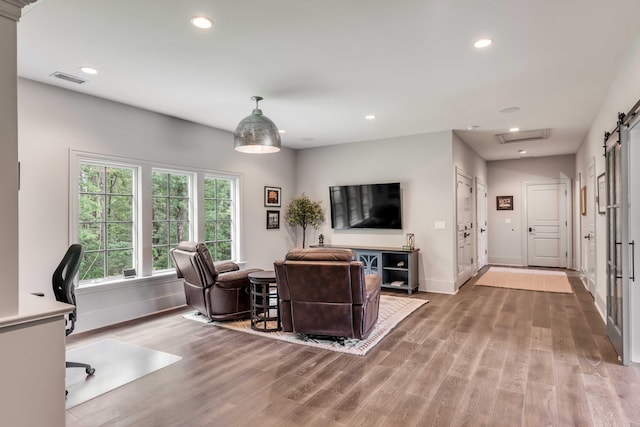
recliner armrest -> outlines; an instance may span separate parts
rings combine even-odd
[[[222,261],[220,262],[214,263],[214,265],[218,273],[224,273],[232,271],[237,271],[239,270],[239,266],[237,264],[232,261]]]
[[[377,292],[379,292],[381,288],[382,278],[380,275],[370,274],[365,276],[365,296],[367,300],[369,297]]]
[[[264,270],[260,269],[246,269],[248,270],[233,271],[218,275],[215,285],[219,286],[223,288],[236,288],[245,286],[249,284],[248,275],[253,272],[262,271]]]

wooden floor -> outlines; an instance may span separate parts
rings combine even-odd
[[[342,354],[250,335],[181,319],[183,309],[95,332],[73,335],[68,338],[68,349],[109,337],[183,356],[184,360],[67,411],[67,426],[361,426],[452,426],[456,425],[485,426],[607,426],[640,425],[640,368],[621,366],[605,332],[604,324],[593,306],[592,298],[574,273],[569,272],[574,294],[556,294],[475,286],[473,278],[454,296],[419,292],[414,298],[426,298],[431,301],[406,319],[365,357]]]

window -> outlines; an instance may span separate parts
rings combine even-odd
[[[179,242],[185,240],[190,240],[190,194],[191,180],[188,174],[159,171],[154,170],[152,174],[153,186],[153,220],[152,224],[153,232],[152,242],[153,258],[153,271],[166,270],[174,267],[169,253],[170,249],[176,247]]]
[[[239,220],[241,179],[240,175],[159,164],[89,153],[71,151],[70,205],[71,218],[70,241],[82,244],[84,252],[79,274],[79,286],[108,284],[125,280],[123,270],[132,270],[136,273],[127,280],[134,284],[140,278],[172,274],[173,264],[169,251],[181,241],[205,241],[215,261],[236,260],[242,255],[239,246],[240,225]]]
[[[205,214],[205,242],[215,262],[216,261],[232,260],[233,234],[234,227],[233,222],[234,215],[233,210],[234,205],[233,196],[234,192],[233,181],[229,179],[206,176],[204,180]]]
[[[84,256],[80,266],[79,281],[92,281],[122,275],[123,269],[133,268],[136,264],[135,219],[136,201],[134,191],[136,187],[136,174],[134,168],[90,163],[80,163],[78,202],[79,209],[78,242],[84,247]]]

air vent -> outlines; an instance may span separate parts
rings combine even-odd
[[[512,132],[501,134],[497,134],[495,135],[498,141],[498,143],[503,144],[513,143],[527,141],[548,139],[550,135],[550,129],[545,129],[532,130],[524,131]]]
[[[78,77],[64,73],[60,72],[55,72],[50,75],[51,76],[57,78],[74,83],[78,84],[82,84],[86,82],[86,80],[84,80]]]

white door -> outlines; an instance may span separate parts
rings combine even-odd
[[[476,180],[476,226],[477,246],[477,270],[479,270],[487,264],[487,255],[488,251],[487,240],[487,197],[486,184],[477,179]]]
[[[595,220],[597,209],[597,203],[595,195],[596,182],[595,175],[595,163],[593,158],[588,169],[587,189],[586,224],[587,228],[583,240],[586,240],[586,270],[585,272],[589,291],[595,296],[596,288],[596,245]]]
[[[472,186],[471,179],[457,170],[456,179],[456,185],[457,203],[456,207],[457,221],[457,278],[456,283],[460,285],[473,276],[472,233],[473,229],[472,216]]]
[[[558,267],[566,268],[568,255],[566,240],[567,232],[567,187],[565,183],[555,184],[527,184],[527,226],[528,230],[527,249],[527,264],[531,266]]]

